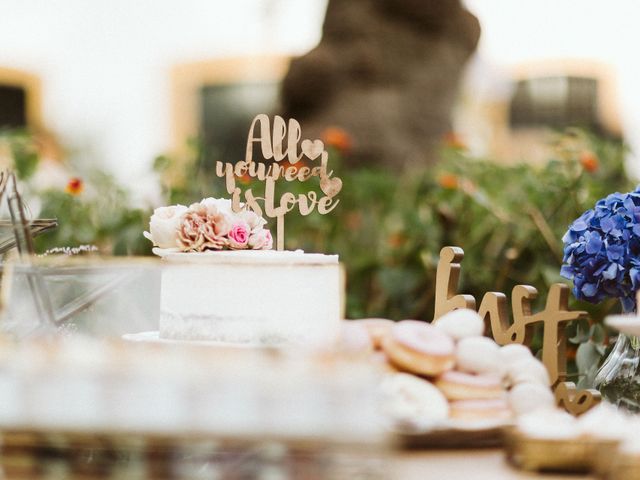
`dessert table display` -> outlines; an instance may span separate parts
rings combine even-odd
[[[296,207],[302,215],[330,213],[338,204],[343,182],[332,174],[322,140],[303,138],[299,122],[258,115],[250,126],[245,159],[236,163],[217,162],[215,174],[224,179],[229,199],[206,198],[189,206],[175,205],[156,208],[146,234],[160,260],[105,260],[94,256],[36,258],[32,241],[35,223],[28,221],[14,178],[7,174],[11,188],[7,197],[18,256],[2,263],[2,320],[0,327],[0,462],[6,477],[151,478],[255,478],[355,479],[413,478],[416,471],[444,478],[469,478],[458,453],[434,450],[467,448],[486,470],[487,478],[525,478],[516,470],[586,472],[628,479],[640,454],[634,435],[638,420],[600,402],[599,391],[579,388],[567,381],[564,326],[587,315],[568,308],[568,286],[551,285],[543,308],[534,312],[535,288],[519,284],[511,294],[512,317],[508,314],[506,294],[488,292],[477,309],[475,298],[456,292],[464,252],[458,247],[443,247],[435,281],[436,303],[433,322],[379,319],[343,320],[345,282],[336,255],[284,251],[285,216]],[[318,178],[318,188],[294,195],[285,186]],[[264,193],[241,188],[244,175],[264,181]],[[543,336],[540,360],[528,349],[537,327]],[[276,220],[275,242],[264,217]],[[254,146],[263,156],[254,160]]]

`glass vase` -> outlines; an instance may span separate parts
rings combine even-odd
[[[633,412],[640,412],[640,337],[620,333],[613,348],[596,374],[593,385],[601,392],[603,398],[612,403]],[[624,313],[629,314],[635,313],[635,310],[631,311],[625,310]]]

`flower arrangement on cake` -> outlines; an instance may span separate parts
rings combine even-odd
[[[227,199],[206,198],[199,202],[192,204],[188,207],[183,205],[175,205],[156,208],[150,219],[150,232],[144,232],[144,236],[152,242],[155,247],[183,252],[199,252],[221,250],[265,250],[272,249],[273,241],[270,231],[265,228],[266,220],[251,210],[245,209],[238,212],[233,212],[231,200]]]

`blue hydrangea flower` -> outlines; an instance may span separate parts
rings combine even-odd
[[[608,297],[620,298],[626,312],[636,308],[635,293],[640,287],[640,185],[635,191],[624,194],[614,193],[598,201],[593,209],[588,210],[572,223],[563,237],[564,249],[563,265],[560,272],[562,276],[573,281],[573,292],[576,298],[597,303]]]

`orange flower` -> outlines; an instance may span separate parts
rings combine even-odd
[[[251,176],[247,173],[240,177],[238,177],[238,181],[242,184],[244,185],[248,185],[251,181]]]
[[[583,151],[579,157],[579,161],[582,166],[587,172],[591,173],[596,172],[599,168],[599,161],[597,156],[593,152],[589,151]]]
[[[457,176],[449,173],[445,173],[438,177],[438,182],[441,187],[445,189],[452,190],[457,189],[459,184],[459,180]]]
[[[278,163],[281,165],[279,166],[286,170],[285,171],[291,167],[293,167],[297,175],[297,173],[299,169],[303,167],[308,166],[304,159],[305,158],[302,158],[294,164],[293,164],[287,159],[284,160]]]
[[[361,212],[355,211],[351,211],[346,216],[346,224],[349,230],[358,230],[361,228],[363,220]]]
[[[398,248],[404,245],[405,244],[407,239],[405,235],[399,232],[395,232],[397,233],[392,233],[388,238],[388,244],[393,248]]]
[[[344,154],[349,152],[352,146],[352,140],[348,133],[345,130],[338,127],[327,127],[322,134],[322,138],[325,144],[335,148],[339,151]]]
[[[455,149],[464,150],[468,147],[467,146],[458,134],[454,132],[448,132],[443,136],[443,141],[446,147]]]
[[[84,189],[84,185],[82,179],[78,177],[74,177],[70,179],[65,188],[65,192],[71,195],[76,196],[80,195]]]

